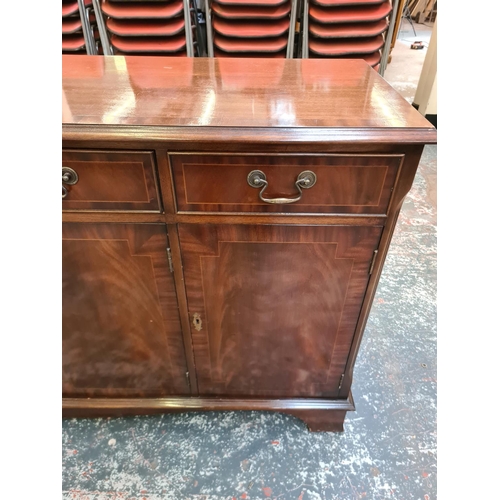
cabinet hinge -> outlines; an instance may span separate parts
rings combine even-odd
[[[171,251],[171,250],[168,246],[167,249],[167,255],[170,272],[173,273],[174,271],[172,258]]]
[[[374,250],[370,266],[369,271],[369,275],[371,275],[373,271],[375,265],[376,259],[378,253],[378,249],[376,250]]]
[[[188,386],[191,387],[189,373],[189,372],[188,370],[185,374],[187,381]]]
[[[339,386],[338,387],[339,392],[342,386],[345,374],[342,374],[340,378]]]

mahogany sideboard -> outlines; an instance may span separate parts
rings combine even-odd
[[[76,56],[64,55],[62,61],[63,82],[62,167],[63,212],[62,311],[63,416],[99,416],[199,410],[269,410],[285,412],[303,419],[311,430],[342,431],[346,412],[355,408],[350,391],[357,352],[402,202],[411,186],[424,145],[436,143],[436,129],[362,60],[302,60]]]

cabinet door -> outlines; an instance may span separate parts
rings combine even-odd
[[[148,397],[190,393],[186,375],[186,363],[173,277],[169,270],[167,255],[167,237],[165,225],[151,224],[89,224],[65,223],[63,227],[63,242],[62,246],[63,264],[62,320],[63,332],[63,394],[68,397],[91,396],[124,397]]]
[[[269,226],[192,225],[180,224],[179,230],[197,374],[200,394],[243,396],[306,397],[335,397],[338,393],[339,381],[345,367],[369,277],[370,264],[381,235],[382,227],[348,226]]]

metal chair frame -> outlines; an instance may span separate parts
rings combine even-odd
[[[82,27],[82,31],[84,39],[85,44],[85,48],[87,55],[93,55],[97,54],[97,48],[95,39],[93,35],[92,30],[90,23],[90,15],[89,17],[90,8],[86,7],[84,0],[77,0],[78,10],[79,15]]]
[[[102,45],[104,55],[113,55],[113,48],[109,41],[108,33],[100,4],[100,0],[92,0],[96,17],[97,25]],[[191,13],[196,11],[190,7],[189,2],[191,0],[183,0],[183,7],[185,26],[186,52],[188,57],[194,57],[194,49],[195,43],[193,40],[193,26],[191,22]],[[83,2],[85,0],[78,0],[79,2]],[[140,2],[145,0],[135,0]],[[198,23],[196,19],[194,23]]]
[[[379,65],[379,73],[383,76],[387,63],[390,47],[390,41],[392,38],[396,17],[396,13],[398,8],[399,0],[392,0],[392,6],[391,17],[387,31],[383,34],[384,38],[384,45],[382,51],[381,59]],[[301,58],[309,58],[309,0],[304,0],[304,4],[302,26],[301,32],[302,32],[302,49]]]

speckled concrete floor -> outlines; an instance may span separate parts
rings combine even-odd
[[[357,409],[347,415],[344,433],[309,433],[302,421],[283,414],[253,412],[195,413],[129,418],[64,420],[63,425],[63,498],[79,500],[157,500],[161,499],[226,500],[238,499],[327,500],[387,499],[408,500],[435,500],[437,491],[436,460],[436,146],[426,146],[412,189],[404,203],[359,353],[352,390]]]

